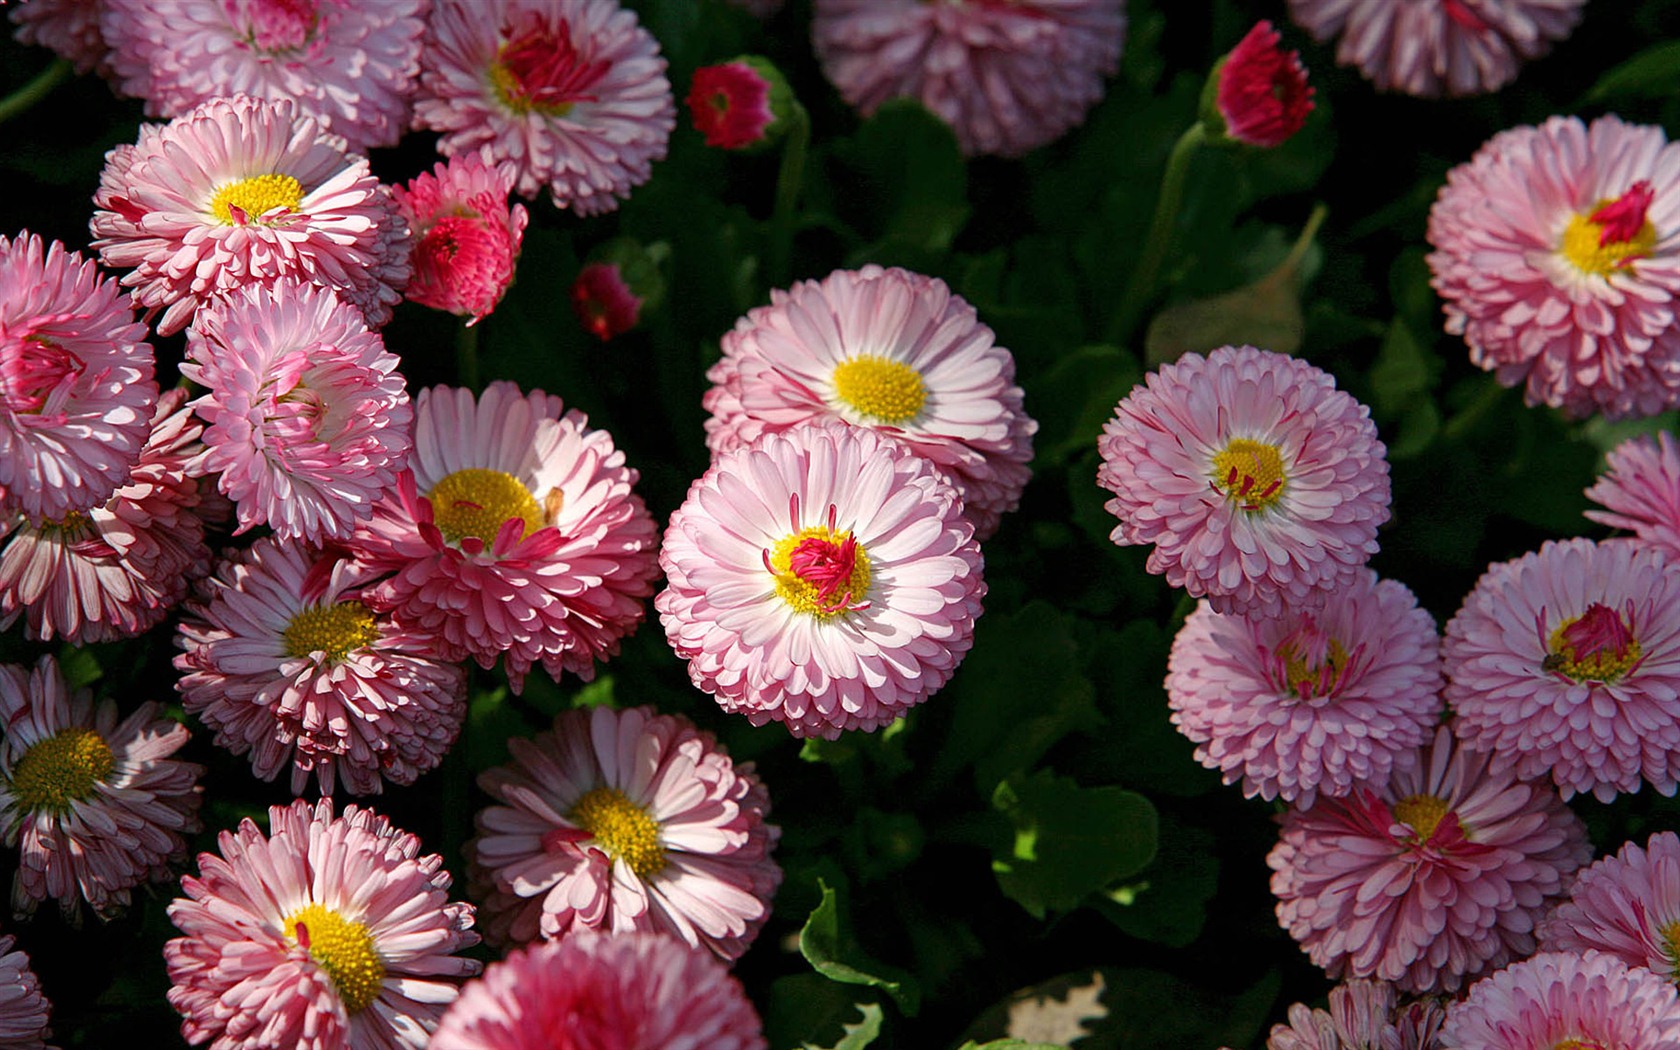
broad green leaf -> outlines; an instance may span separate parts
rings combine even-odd
[[[913,100],[897,99],[883,104],[859,129],[854,137],[834,144],[831,155],[835,170],[828,173],[833,209],[876,242],[862,253],[872,261],[908,261],[892,257],[900,252],[943,253],[966,223],[971,208],[967,200],[967,169],[950,127]],[[821,206],[822,185],[813,187],[814,204]]]
[[[1178,948],[1186,947],[1200,935],[1207,918],[1207,903],[1216,893],[1219,870],[1217,842],[1211,831],[1181,822],[1167,813],[1160,813],[1159,848],[1154,861],[1138,875],[1137,881],[1097,899],[1098,907],[1119,928],[1132,936]]]
[[[813,972],[803,972],[778,978],[769,984],[767,991],[753,996],[761,1003],[765,1037],[771,1050],[804,1050],[809,1043],[837,1043],[844,1039],[859,1015],[859,1010],[874,1003],[862,1004],[855,1000],[856,990]]]
[[[1596,103],[1614,97],[1659,98],[1671,96],[1680,90],[1680,40],[1669,40],[1654,45],[1626,60],[1603,74],[1586,95],[1586,101]]]
[[[891,995],[906,1015],[914,1016],[920,1005],[920,990],[914,978],[906,972],[871,959],[855,944],[841,911],[841,907],[835,890],[819,877],[820,903],[810,914],[799,936],[800,952],[819,973],[836,982],[879,987]]]
[[[1015,1039],[1003,1039],[986,1042],[982,1044],[970,1041],[964,1043],[958,1050],[1065,1050],[1065,1048],[1057,1044],[1029,1042]]]
[[[1094,446],[1106,421],[1113,415],[1116,404],[1143,378],[1134,356],[1111,345],[1086,345],[1067,352],[1032,386],[1027,409],[1036,414],[1041,426],[1035,440],[1036,456],[1041,463],[1058,463],[1089,446]]]
[[[1153,806],[1141,795],[1115,787],[1084,788],[1047,770],[1025,777],[1015,777],[1001,783],[994,794],[993,805],[1008,821],[1013,838],[994,854],[993,868],[1001,889],[1037,919],[1052,911],[1069,911],[1081,905],[1089,894],[1142,869],[1156,853],[1157,819]]]
[[[810,1042],[804,1043],[804,1050],[862,1050],[871,1045],[880,1033],[884,1014],[879,1005],[871,1002],[859,1004],[860,1021],[856,1024],[845,1025],[845,1035],[831,1047],[820,1047]]]

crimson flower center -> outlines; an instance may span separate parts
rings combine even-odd
[[[1461,0],[1442,0],[1443,11],[1455,24],[1468,31],[1479,34],[1487,31],[1491,26],[1473,11]]]
[[[1271,505],[1281,496],[1288,482],[1280,450],[1273,445],[1244,438],[1234,438],[1213,457],[1210,469],[1212,486],[1245,511],[1259,511]]]
[[[1322,630],[1311,615],[1305,615],[1300,626],[1281,641],[1272,653],[1268,670],[1274,687],[1305,700],[1328,695],[1337,688],[1350,663],[1350,655],[1342,643]]]
[[[55,392],[67,387],[85,371],[86,365],[78,357],[49,340],[36,336],[27,336],[13,344],[13,349],[0,355],[0,406],[14,413],[38,413],[45,408]]]
[[[1635,261],[1649,257],[1655,249],[1658,234],[1646,217],[1655,195],[1650,182],[1641,179],[1615,199],[1597,201],[1588,213],[1572,216],[1557,250],[1583,273],[1604,276],[1626,268]]]
[[[318,0],[248,0],[245,9],[248,19],[246,40],[256,50],[269,54],[296,50],[308,44],[319,22]]]
[[[563,17],[552,30],[538,14],[531,14],[510,35],[500,49],[490,71],[490,78],[499,99],[515,113],[537,112],[547,116],[566,116],[577,102],[598,100],[588,90],[603,77],[611,65],[606,60],[588,62],[573,43],[568,23]]]
[[[1643,656],[1642,648],[1634,634],[1628,618],[1600,603],[1592,603],[1580,616],[1564,621],[1551,634],[1548,640],[1548,655],[1543,661],[1543,670],[1560,673],[1578,682],[1590,681],[1607,683],[1617,681],[1633,669]]]
[[[832,508],[829,524],[805,528],[781,538],[764,556],[766,568],[774,575],[777,595],[798,611],[825,619],[846,612],[865,608],[868,603],[862,600],[869,589],[871,574],[870,559],[865,549],[849,531],[835,531]]]

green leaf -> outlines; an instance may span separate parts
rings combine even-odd
[[[799,936],[799,951],[819,973],[833,981],[879,987],[891,995],[906,1015],[914,1016],[920,1006],[920,989],[912,976],[906,972],[871,959],[856,945],[842,916],[838,896],[825,880],[818,878],[821,902],[810,914]]]
[[[840,170],[830,173],[828,183],[813,186],[811,204],[823,210],[822,192],[833,195],[834,210],[877,243],[857,253],[875,262],[908,261],[904,253],[917,257],[946,251],[966,223],[971,209],[967,201],[967,169],[950,126],[910,99],[896,99],[883,104],[851,138],[834,144],[831,157]]]
[[[1036,455],[1041,462],[1060,462],[1096,442],[1106,421],[1113,415],[1116,404],[1143,378],[1134,356],[1111,345],[1086,345],[1066,353],[1031,386],[1028,409],[1038,417],[1041,426],[1035,441]]]
[[[804,1050],[864,1050],[879,1036],[884,1015],[879,1005],[871,1002],[859,1004],[859,1009],[862,1019],[855,1025],[845,1025],[845,1035],[831,1047],[820,1047],[810,1042],[804,1043]]]
[[[1611,69],[1601,77],[1587,93],[1586,100],[1594,103],[1615,97],[1663,98],[1680,91],[1680,40],[1671,40],[1654,45]]]
[[[1148,865],[1157,848],[1157,818],[1154,808],[1144,796],[1116,787],[1084,788],[1045,769],[1029,777],[1014,777],[997,786],[992,805],[1008,819],[1014,838],[994,855],[993,868],[1002,890],[1038,919],[1050,911],[1068,911],[1080,906],[1088,895]]]
[[[1160,816],[1160,845],[1154,861],[1141,874],[1139,880],[1097,899],[1098,908],[1123,931],[1141,939],[1180,948],[1188,946],[1200,935],[1207,918],[1206,904],[1216,893],[1219,872],[1218,845],[1214,835],[1206,829],[1183,823],[1164,812]]]
[[[1002,1039],[987,1042],[982,1044],[972,1041],[965,1042],[958,1050],[1066,1050],[1055,1044],[1028,1042],[1016,1039]]]

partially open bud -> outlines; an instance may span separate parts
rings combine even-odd
[[[1269,21],[1261,21],[1215,66],[1202,95],[1202,116],[1213,141],[1236,142],[1265,149],[1279,146],[1300,130],[1313,107],[1314,89],[1307,83],[1307,73],[1295,51],[1285,52],[1278,45],[1281,38]]]
[[[686,102],[696,128],[703,134],[707,145],[728,150],[754,150],[770,144],[783,133],[797,103],[783,76],[769,60],[756,56],[741,56],[725,62],[696,70]]]
[[[592,253],[592,259],[580,271],[570,292],[573,306],[584,329],[605,342],[634,328],[644,312],[656,308],[663,296],[664,283],[660,267],[670,250],[663,241],[647,246],[628,238],[618,238]]]
[[[432,173],[421,173],[405,187],[394,187],[392,193],[413,234],[413,276],[404,294],[413,302],[468,318],[467,324],[475,324],[494,309],[512,281],[528,216],[523,204],[508,205],[512,177],[485,164],[476,154],[464,154],[437,165]]]

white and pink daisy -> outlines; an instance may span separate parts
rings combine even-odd
[[[414,116],[415,125],[440,132],[439,150],[446,156],[475,152],[514,175],[517,192],[529,199],[546,187],[555,205],[587,216],[615,210],[632,188],[648,180],[653,162],[663,159],[675,119],[675,103],[657,41],[618,0],[436,0]]]
[[[970,647],[985,588],[980,551],[956,491],[930,462],[871,429],[830,422],[765,435],[752,445],[718,456],[672,516],[659,559],[670,581],[655,601],[671,647],[688,662],[690,679],[729,711],[744,714],[755,725],[782,721],[794,736],[837,738],[844,730],[873,730],[889,724],[942,687]]]
[[[1245,797],[1282,798],[1309,807],[1318,795],[1345,796],[1361,784],[1386,782],[1397,758],[1429,741],[1440,716],[1442,679],[1435,622],[1404,585],[1366,570],[1331,595],[1322,609],[1251,618],[1215,612],[1204,600],[1187,619],[1173,642],[1165,685],[1173,723],[1197,745],[1196,760],[1221,771],[1227,784],[1241,780]]]
[[[40,989],[38,979],[30,967],[29,955],[20,950],[15,950],[15,938],[10,935],[0,936],[0,1046],[8,1050],[46,1050],[44,1040],[52,1035],[48,1026],[50,1004]]]
[[[0,665],[0,786],[0,841],[21,851],[10,897],[14,912],[28,915],[45,899],[56,899],[67,917],[78,919],[84,901],[102,918],[128,906],[133,887],[171,877],[170,864],[186,857],[186,836],[198,831],[201,766],[171,758],[190,737],[185,727],[163,716],[160,704],[146,701],[122,716],[113,700],[95,702],[87,689],[70,690],[55,660],[44,655],[33,669],[11,664]]]
[[[387,351],[380,336],[366,327],[361,313],[330,290],[285,277],[261,286],[246,286],[199,310],[188,336],[182,374],[208,390],[191,404],[204,423],[204,451],[188,465],[192,474],[218,473],[218,489],[236,503],[240,532],[267,523],[280,538],[320,541],[348,536],[356,521],[369,515],[374,502],[391,487],[408,458],[412,414],[397,356]]]
[[[1386,784],[1358,788],[1347,800],[1321,797],[1313,807],[1285,813],[1280,840],[1268,856],[1279,922],[1332,978],[1377,978],[1414,993],[1453,992],[1475,977],[1534,950],[1537,922],[1592,854],[1585,827],[1548,784],[1518,780],[1511,771],[1490,768],[1488,755],[1465,748],[1443,726],[1430,746],[1400,764]]]
[[[569,672],[590,680],[596,661],[618,653],[620,640],[639,624],[657,572],[657,527],[633,488],[638,476],[604,431],[589,429],[585,416],[538,390],[523,395],[513,383],[498,380],[477,398],[467,389],[440,387],[422,391],[417,400],[414,448],[409,467],[350,541],[357,558],[386,577],[369,593],[379,608],[444,639],[450,658],[470,655],[487,668],[505,653],[504,667],[515,690],[538,661],[553,677]]]
[[[1625,542],[1578,540],[1546,543],[1539,551],[1489,568],[1447,626],[1443,646],[1447,702],[1456,714],[1455,732],[1471,746],[1490,751],[1524,778],[1551,777],[1566,798],[1588,791],[1603,802],[1648,783],[1662,794],[1673,795],[1680,777],[1680,579],[1660,553]]]
[[[1580,873],[1567,896],[1538,929],[1542,949],[1580,952],[1593,948],[1616,956],[1631,967],[1643,967],[1672,980],[1680,979],[1680,838],[1672,831],[1652,835],[1644,848],[1629,841],[1616,855],[1602,858]]]
[[[1116,495],[1105,507],[1121,521],[1110,536],[1117,545],[1154,544],[1146,567],[1221,612],[1271,616],[1322,605],[1332,591],[1351,585],[1377,547],[1376,531],[1389,517],[1390,487],[1386,451],[1366,408],[1336,386],[1330,374],[1292,357],[1244,346],[1219,348],[1206,357],[1192,352],[1148,375],[1119,405],[1099,440],[1098,483]]]
[[[266,100],[238,96],[207,101],[165,125],[142,125],[136,145],[119,145],[107,155],[91,227],[102,262],[114,268],[135,268],[121,280],[138,306],[161,314],[159,334],[170,334],[185,327],[201,304],[247,285],[267,285],[286,275],[336,290],[377,327],[387,322],[410,276],[407,233],[388,191],[372,176],[365,158],[346,152],[344,141],[289,99]]]
[[[1465,999],[1450,1008],[1442,1036],[1444,1047],[1501,1050],[1667,1050],[1680,1045],[1680,1002],[1674,985],[1646,969],[1628,966],[1612,955],[1590,950],[1582,953],[1545,952],[1514,964],[1473,985]]]
[[[114,279],[103,278],[93,261],[53,240],[48,246],[39,236],[25,232],[14,239],[0,236],[0,513],[17,510],[36,518],[60,520],[104,502],[129,474],[146,439],[158,395],[152,349]]]
[[[312,805],[300,799],[285,807],[270,807],[268,836],[249,819],[218,837],[219,854],[199,854],[200,875],[181,878],[186,897],[173,900],[167,914],[183,935],[166,943],[164,956],[173,985],[167,999],[183,1017],[182,1034],[189,1044],[213,1043],[214,1050],[253,1050],[282,1047],[299,1050],[423,1050],[446,1007],[457,997],[460,980],[478,974],[481,964],[456,953],[477,943],[471,904],[448,902],[451,879],[439,854],[421,854],[420,840],[368,810],[349,805],[335,819],[330,798]]]
[[[1665,430],[1653,436],[1629,438],[1610,451],[1605,458],[1609,469],[1584,494],[1604,508],[1585,511],[1585,516],[1595,522],[1634,533],[1631,541],[1658,551],[1671,562],[1680,563],[1680,443]]]
[[[586,931],[564,940],[536,945],[490,965],[481,979],[468,983],[442,1020],[431,1046],[453,1050],[553,1050],[568,1047],[592,1050],[669,1050],[692,1047],[708,1050],[766,1050],[760,1020],[742,988],[718,959],[671,938],[643,932],[608,936]]]
[[[1438,1037],[1447,1009],[1437,1000],[1420,1000],[1402,1005],[1394,987],[1383,982],[1354,979],[1338,985],[1328,995],[1328,1011],[1296,1003],[1288,1009],[1289,1024],[1273,1026],[1265,1050],[1446,1050]]]
[[[770,797],[748,762],[737,767],[715,739],[686,719],[640,707],[620,711],[599,707],[560,713],[551,732],[508,741],[513,763],[481,773],[479,785],[498,802],[477,814],[477,835],[467,847],[473,885],[485,887],[484,924],[494,940],[517,944],[594,927],[615,933],[638,930],[666,933],[732,961],[746,951],[767,919],[783,873],[770,855],[781,829],[766,823]]]
[[[846,101],[867,116],[890,98],[912,97],[951,126],[964,153],[1018,156],[1048,143],[1082,123],[1088,110],[1103,97],[1105,79],[1117,71],[1126,25],[1123,0],[964,0],[928,4],[915,0],[815,0],[812,24],[813,45],[826,75]]]
[[[109,72],[107,61],[109,50],[100,30],[99,19],[106,0],[29,0],[8,6],[8,12],[17,41],[48,48],[71,63],[79,75],[97,71],[103,76]]]
[[[509,173],[488,166],[475,154],[465,154],[436,165],[433,172],[419,174],[404,187],[392,188],[393,197],[414,238],[413,277],[404,294],[410,301],[468,318],[467,325],[475,324],[492,311],[512,282],[529,214],[522,204],[508,205],[513,180]]]
[[[1433,285],[1444,301],[1447,332],[1465,337],[1473,361],[1507,386],[1523,385],[1527,403],[1555,406],[1574,418],[1598,412],[1609,418],[1649,416],[1680,404],[1680,326],[1674,322],[1680,298],[1680,144],[1670,144],[1661,127],[1632,125],[1607,115],[1587,125],[1576,117],[1554,117],[1539,127],[1519,127],[1496,134],[1466,163],[1452,170],[1431,211],[1428,228]]]

